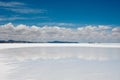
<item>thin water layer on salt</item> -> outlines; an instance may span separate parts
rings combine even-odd
[[[5,44],[7,46],[3,46],[3,44],[1,45],[0,46],[0,76],[1,74],[0,79],[3,80],[120,80],[120,70],[119,72],[120,66],[120,49],[118,46],[120,45],[115,46],[116,44],[92,44],[83,44],[79,46],[75,44],[73,45],[68,45],[64,44],[60,45],[60,44],[56,46],[55,44],[45,44],[44,46],[40,46],[44,44],[40,44],[15,44]],[[102,47],[100,47],[100,45],[104,46]],[[113,47],[109,47],[109,45],[111,46]],[[103,47],[105,46],[107,46],[107,47]],[[15,45],[17,46],[12,46]]]

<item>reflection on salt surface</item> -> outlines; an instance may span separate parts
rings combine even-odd
[[[0,79],[3,80],[81,80],[120,80],[120,76],[119,78],[120,73],[119,69],[120,65],[120,49],[118,48],[99,48],[81,47],[33,47],[30,48],[20,48],[6,49],[0,50],[0,71],[1,69],[0,76],[1,74]]]

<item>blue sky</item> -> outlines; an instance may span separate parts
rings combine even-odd
[[[35,41],[39,42],[56,41],[67,41],[86,42],[120,42],[120,1],[118,0],[68,0],[0,0],[0,40],[16,40]]]
[[[41,25],[41,23],[47,24],[47,23],[51,24],[62,23],[71,24],[76,24],[76,26],[69,26],[72,27],[76,27],[79,25],[116,25],[120,25],[120,1],[118,0],[81,0],[0,0],[0,24],[4,24],[10,22],[14,23],[15,24],[21,24],[19,23],[30,25]]]

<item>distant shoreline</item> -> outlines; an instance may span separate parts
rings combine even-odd
[[[37,42],[27,41],[23,41],[11,40],[0,40],[0,43],[78,43],[80,42],[76,42],[64,41],[54,41],[42,42]]]
[[[97,48],[120,48],[120,43],[99,43],[101,44],[97,43],[99,44],[95,43],[97,44],[82,43],[70,43],[72,44],[66,43],[62,43],[64,44],[58,43],[36,43],[38,44],[34,43],[7,43],[1,44],[0,42],[0,49],[4,49],[15,48],[19,48],[32,47],[84,47]]]

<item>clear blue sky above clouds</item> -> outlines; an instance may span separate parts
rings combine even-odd
[[[2,24],[10,22],[17,24],[19,24],[19,23],[31,25],[32,24],[36,25],[42,23],[70,23],[84,25],[86,24],[91,25],[120,25],[120,0],[0,0],[0,24]],[[18,2],[17,4],[13,2]]]
[[[120,42],[120,0],[0,0],[0,39],[3,40],[21,40],[34,41],[43,42],[59,40],[66,41],[88,42]]]

